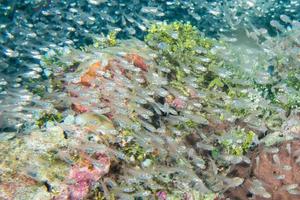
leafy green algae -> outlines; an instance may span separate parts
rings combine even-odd
[[[255,134],[253,131],[246,131],[243,129],[238,128],[237,130],[234,130],[229,133],[225,133],[227,134],[220,140],[220,143],[223,147],[226,152],[232,155],[240,156],[246,153],[249,149],[254,140]]]
[[[138,161],[136,162],[140,163],[146,159],[148,158],[152,160],[156,159],[155,158],[155,155],[151,152],[147,152],[142,146],[135,141],[135,137],[134,136],[135,134],[133,130],[127,129],[122,131],[121,132],[121,137],[122,139],[121,144],[121,148],[120,150],[126,155],[129,160]]]
[[[158,52],[159,56],[158,61],[160,65],[170,69],[172,73],[170,74],[176,74],[172,79],[171,85],[177,89],[179,89],[183,94],[187,96],[184,86],[184,78],[191,74],[195,75],[200,80],[204,80],[203,76],[204,76],[208,73],[204,73],[210,65],[213,64],[216,58],[209,50],[214,46],[214,41],[205,37],[201,35],[197,28],[188,23],[175,22],[170,24],[163,23],[157,24],[152,25],[149,30],[145,40],[150,47]],[[200,66],[204,71],[204,72],[198,71]]]
[[[58,114],[43,112],[45,113],[42,113],[40,118],[36,121],[36,125],[40,128],[45,125],[48,121],[58,122],[62,122],[63,121],[63,117],[61,113],[56,113]]]

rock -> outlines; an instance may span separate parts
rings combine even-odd
[[[60,137],[56,133],[61,134],[60,130],[51,129],[48,134],[37,131],[25,136],[21,136],[15,139],[0,143],[0,148],[4,155],[0,155],[0,172],[1,176],[0,189],[0,199],[37,199],[35,200],[43,199],[48,200],[52,199],[52,194],[47,190],[50,189],[59,193],[61,188],[64,184],[63,182],[66,170],[68,168],[68,164],[62,161],[53,159],[54,153],[47,151],[49,147],[57,150],[60,145],[50,143],[54,141],[50,136],[53,132],[53,137],[60,141]],[[43,183],[46,179],[50,186],[47,188]]]
[[[55,127],[48,128],[46,132],[35,131],[31,133],[29,137],[25,137],[24,140],[27,148],[37,151],[41,152],[45,152],[52,149],[57,149],[58,147],[66,145],[66,141],[64,137],[64,130],[57,126],[53,126]]]
[[[110,160],[106,155],[102,153],[99,153],[95,155],[96,158],[93,163],[89,158],[84,159],[84,161],[73,166],[70,171],[69,178],[71,183],[68,188],[69,196],[72,199],[83,199],[88,193],[91,186],[97,181],[105,174],[108,172],[110,165]]]
[[[91,86],[92,85],[92,81],[96,78],[94,77],[93,77],[87,74],[85,74],[81,76],[80,79],[80,83],[85,86]]]
[[[38,183],[34,180],[30,178],[25,176],[26,175],[15,174],[14,177],[17,182],[11,181],[6,181],[8,182],[3,181],[0,184],[0,199],[26,199],[37,200],[41,199],[45,200],[49,200],[51,199],[51,195],[47,190],[47,188],[42,185]]]
[[[239,175],[245,177],[246,179],[244,183],[241,187],[230,190],[227,192],[227,196],[231,199],[249,199],[249,197],[253,197],[253,199],[262,200],[266,199],[279,200],[295,200],[300,199],[300,188],[298,184],[300,181],[300,167],[298,163],[300,155],[300,143],[299,139],[294,141],[286,141],[281,143],[277,145],[278,150],[279,149],[278,153],[274,152],[269,153],[266,148],[259,148],[259,150],[256,157],[255,154],[252,159],[252,165],[247,174],[245,170],[246,169],[240,170],[241,166],[236,167],[235,171],[235,175]],[[261,183],[262,189],[266,191],[260,194],[259,193],[259,187],[257,187],[257,180]],[[269,196],[265,194],[269,194],[270,198],[266,198]],[[244,173],[238,173],[242,171]],[[253,175],[250,177],[251,173]]]
[[[5,141],[10,140],[16,137],[16,133],[14,132],[4,132],[0,133],[0,141]]]
[[[101,67],[101,65],[100,61],[98,61],[96,62],[91,65],[90,66],[86,72],[80,77],[80,81],[82,85],[89,86],[91,86],[93,82],[97,75],[97,69],[98,71]]]
[[[71,107],[73,111],[74,110],[76,113],[83,113],[88,111],[89,109],[85,106],[82,105],[78,103],[72,103]]]
[[[148,71],[149,66],[145,63],[144,58],[138,55],[138,54],[133,53],[129,54],[131,53],[127,54],[126,54],[125,58],[128,62],[132,62],[134,65],[135,66],[139,68],[144,71]]]
[[[91,65],[86,73],[87,74],[93,77],[97,76],[97,69],[98,71],[101,67],[101,65],[100,61],[98,61],[96,62]]]

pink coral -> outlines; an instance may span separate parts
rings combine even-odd
[[[182,100],[183,99],[176,97],[178,98],[175,98],[172,102],[172,106],[173,106],[177,109],[182,109],[186,107],[186,102]]]
[[[166,200],[167,198],[167,193],[164,191],[160,191],[156,193],[156,195],[158,199],[159,200]]]
[[[85,167],[80,168],[79,166],[75,166],[71,169],[69,178],[73,180],[75,184],[71,184],[69,187],[70,198],[75,200],[83,199],[87,194],[89,190],[90,184],[95,181],[96,177],[93,177],[94,172]]]
[[[91,186],[97,181],[105,174],[108,172],[110,164],[110,160],[109,159],[105,154],[101,153],[97,153],[95,157],[97,158],[94,160],[88,157],[86,157],[83,163],[75,165],[71,168],[69,175],[69,180],[71,180],[71,184],[68,187],[69,198],[73,200],[79,200],[84,198],[88,193]]]

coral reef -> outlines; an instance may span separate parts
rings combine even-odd
[[[226,41],[225,37],[218,40],[208,38],[189,23],[174,22],[170,24],[164,23],[154,24],[149,30],[144,42],[136,39],[116,41],[116,31],[110,34],[102,40],[78,49],[66,48],[62,52],[49,51],[44,60],[43,66],[50,74],[46,82],[58,80],[61,85],[49,95],[41,95],[40,99],[53,104],[49,111],[37,114],[36,123],[25,135],[5,134],[0,141],[1,148],[5,154],[0,154],[1,173],[5,175],[0,181],[0,198],[31,199],[120,199],[182,199],[186,200],[234,198],[247,199],[249,195],[255,198],[293,198],[298,195],[297,183],[299,136],[298,95],[299,97],[298,75],[288,72],[300,60],[294,56],[288,60],[277,58],[296,46],[285,37],[275,41],[268,37],[260,47],[239,56],[240,46]],[[272,44],[279,52],[274,56],[266,47]],[[270,59],[276,60],[272,66],[268,65]]]

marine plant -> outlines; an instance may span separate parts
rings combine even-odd
[[[119,144],[120,146],[119,150],[124,153],[127,157],[126,159],[133,163],[139,162],[136,164],[143,164],[141,163],[147,159],[151,159],[148,161],[150,162],[154,161],[155,157],[155,154],[152,152],[146,152],[146,150],[140,145],[135,141],[135,134],[133,130],[125,129],[126,130],[122,130],[120,136],[121,140]]]
[[[210,51],[214,45],[215,41],[204,36],[199,32],[197,28],[188,23],[174,22],[170,24],[162,23],[154,24],[149,28],[148,33],[145,38],[145,40],[150,47],[158,52],[158,61],[160,65],[171,70],[170,76],[171,76],[173,81],[171,84],[176,88],[180,90],[184,93],[184,80],[188,75],[192,74],[201,82],[206,79],[205,75],[210,76],[206,71],[209,70],[209,66],[215,64],[214,62],[216,58]]]
[[[53,114],[55,113],[42,112],[44,113],[41,113],[39,118],[36,122],[36,125],[41,128],[42,127],[48,122],[54,122],[59,123],[63,121],[63,117],[61,113]]]
[[[103,48],[112,47],[116,46],[118,41],[117,40],[117,36],[119,32],[119,30],[112,30],[114,31],[110,31],[105,37],[103,34],[99,37],[94,37],[94,40],[92,46],[96,47],[97,48]]]
[[[238,128],[236,130],[232,130],[228,133],[225,133],[221,138],[220,136],[219,142],[223,147],[225,151],[226,152],[233,155],[240,156],[246,153],[254,142],[255,140],[255,133],[252,131],[245,131],[244,129]]]

